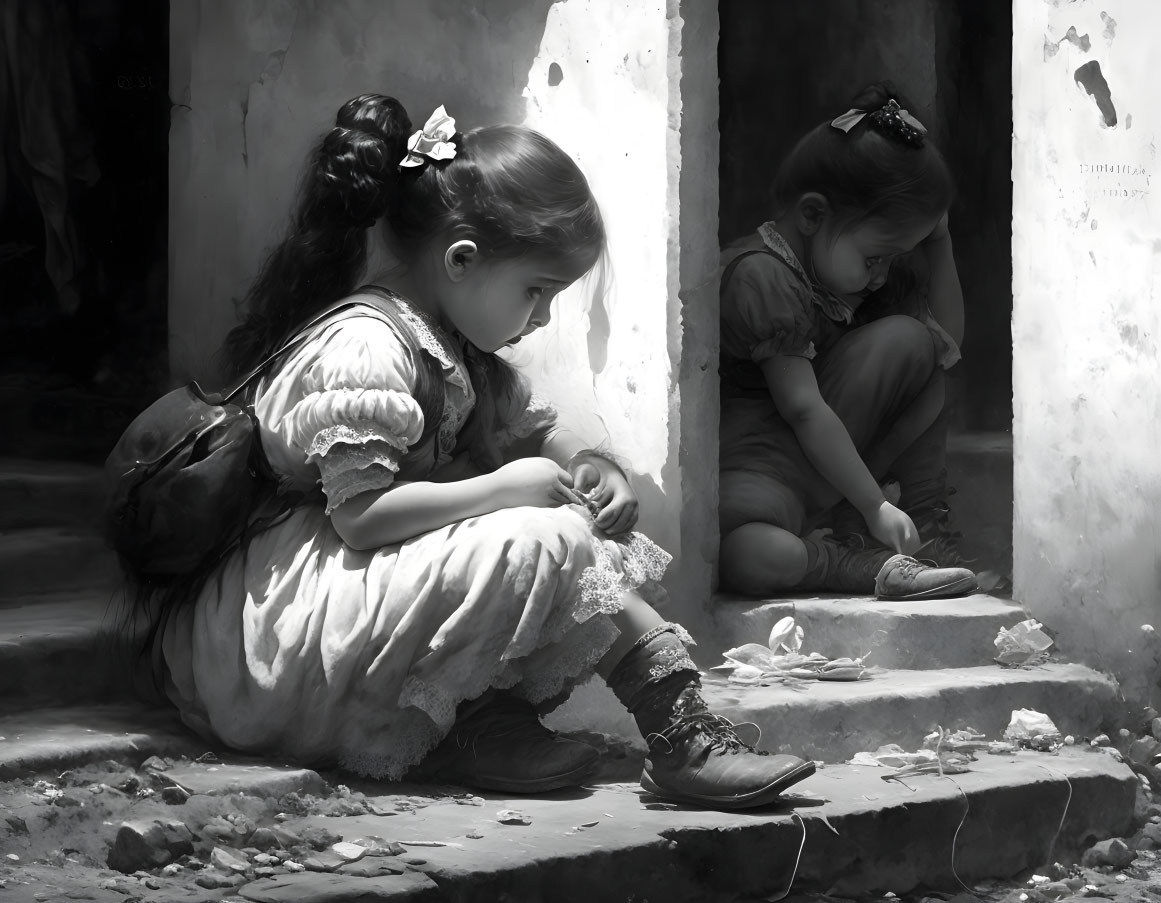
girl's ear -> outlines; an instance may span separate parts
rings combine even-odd
[[[807,192],[800,197],[794,208],[794,222],[799,232],[804,235],[812,235],[817,232],[831,212],[831,208],[825,196],[816,192]]]
[[[465,278],[469,270],[473,268],[480,258],[480,252],[475,242],[467,239],[460,239],[449,245],[444,254],[444,265],[445,271],[451,281],[460,282]]]

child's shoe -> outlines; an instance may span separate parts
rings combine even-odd
[[[640,783],[646,790],[661,797],[717,809],[737,809],[767,805],[785,790],[815,772],[815,763],[795,757],[756,750],[737,735],[734,724],[710,711],[699,693],[700,681],[696,667],[688,655],[683,640],[692,641],[680,626],[667,623],[645,634],[615,668],[607,682],[635,719],[650,748]]]
[[[578,785],[597,763],[600,752],[583,742],[567,739],[544,727],[531,704],[508,693],[490,691],[478,700],[461,706],[458,718],[450,733],[407,778],[413,780],[436,781],[461,784],[480,789],[523,794],[541,793]]]
[[[875,578],[875,593],[878,598],[884,600],[920,600],[965,595],[974,592],[978,586],[973,572],[964,568],[941,568],[930,566],[913,558],[900,554],[888,558]]]
[[[861,542],[843,542],[830,537],[819,539],[807,537],[801,539],[807,550],[807,571],[798,589],[868,595],[872,593],[885,600],[909,599],[914,600],[964,595],[976,591],[975,575],[965,568],[938,568],[882,548],[868,548]]]

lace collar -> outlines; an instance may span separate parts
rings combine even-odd
[[[377,285],[375,287],[389,296],[396,305],[399,312],[413,332],[421,347],[439,361],[444,370],[445,379],[460,388],[465,395],[472,396],[473,392],[470,382],[466,374],[466,365],[463,360],[460,346],[443,328],[436,319],[397,293],[383,286]]]
[[[778,232],[774,221],[768,221],[759,227],[758,232],[765,246],[791,267],[812,289],[812,299],[814,304],[819,307],[827,318],[840,323],[852,323],[854,311],[849,303],[810,277],[805,268],[785,238]]]

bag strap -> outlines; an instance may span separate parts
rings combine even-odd
[[[331,308],[314,318],[297,331],[295,335],[274,352],[267,357],[229,390],[221,395],[222,403],[229,403],[240,393],[249,387],[252,382],[266,371],[268,367],[282,356],[305,342],[315,328],[336,315],[356,307],[367,307],[379,311],[374,306],[364,301],[351,300]]]
[[[720,289],[724,290],[727,283],[732,276],[739,263],[747,257],[757,254],[766,254],[780,260],[779,256],[767,248],[758,248],[744,251],[740,253],[731,260],[723,273],[720,283]]]

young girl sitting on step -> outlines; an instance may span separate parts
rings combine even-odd
[[[635,589],[660,577],[669,557],[633,528],[638,500],[619,466],[555,426],[554,413],[496,353],[549,321],[553,299],[592,268],[606,248],[601,214],[580,169],[556,144],[526,127],[496,126],[460,131],[441,108],[416,132],[398,100],[372,93],[349,101],[310,158],[288,233],[267,259],[247,299],[246,319],[229,335],[225,351],[237,374],[246,371],[319,314],[355,297],[367,306],[344,309],[320,326],[258,383],[253,400],[267,457],[284,490],[306,492],[308,500],[218,564],[193,603],[175,609],[160,632],[166,690],[190,726],[240,751],[282,756],[390,779],[418,776],[508,792],[539,792],[578,784],[598,759],[595,749],[544,729],[537,717],[596,671],[633,714],[650,747],[643,786],[664,797],[724,808],[762,805],[815,770],[812,762],[749,748],[702,700],[685,630],[662,620]],[[399,263],[359,287],[371,229]],[[533,444],[534,457],[512,458],[516,442]]]
[[[924,543],[911,513],[933,525],[928,509],[941,505],[942,456],[937,421],[944,403],[943,370],[958,361],[963,331],[963,303],[947,224],[954,183],[943,159],[894,87],[884,83],[863,91],[846,114],[820,124],[800,140],[780,166],[774,184],[774,219],[725,252],[721,292],[720,569],[722,587],[754,594],[806,590],[878,595],[890,599],[920,599],[961,595],[975,590],[975,575],[961,567],[929,567],[909,556]],[[888,285],[892,261],[916,249],[927,259],[929,312],[921,319],[896,313],[853,326],[858,307]],[[821,517],[845,499],[849,532],[819,539]],[[895,505],[880,486],[889,471],[899,479],[902,496]]]

